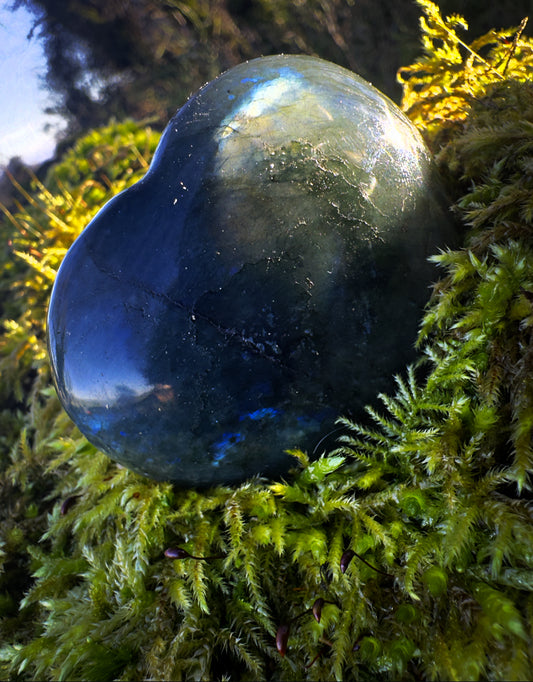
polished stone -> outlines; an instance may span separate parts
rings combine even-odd
[[[421,311],[436,275],[426,258],[456,238],[430,159],[418,133],[391,101],[353,73],[322,60],[298,55],[260,58],[231,69],[193,95],[168,124],[146,177],[107,204],[77,239],[60,268],[50,302],[48,325],[50,358],[61,403],[88,439],[120,463],[147,476],[189,487],[238,482],[254,474],[274,477],[286,471],[293,461],[285,451],[299,446],[315,456],[322,453],[339,414],[356,414],[381,391],[391,390],[392,378],[411,358]]]

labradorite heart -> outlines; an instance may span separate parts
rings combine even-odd
[[[65,409],[89,440],[120,463],[153,478],[190,486],[237,482],[257,473],[273,477],[287,470],[292,460],[284,451],[297,447],[319,454],[338,414],[357,412],[379,392],[391,389],[391,377],[410,360],[420,317],[434,273],[426,258],[455,238],[427,152],[416,130],[389,99],[351,72],[327,62],[304,56],[277,56],[253,60],[231,69],[195,93],[169,123],[146,177],[105,205],[76,241],[61,264],[50,302],[48,326],[50,356],[57,390]]]

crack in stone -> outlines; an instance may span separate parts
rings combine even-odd
[[[175,299],[167,294],[150,289],[137,280],[129,279],[125,280],[124,276],[97,263],[89,248],[89,252],[94,263],[99,272],[115,280],[129,285],[156,299],[164,301],[185,312],[191,321],[201,320],[209,325],[222,335],[228,340],[236,341],[245,349],[255,353],[264,359],[282,368],[287,372],[295,373],[281,358],[281,350],[276,343],[259,341],[250,336],[245,336],[243,331],[221,325],[214,319],[188,306],[181,301]],[[265,346],[270,346],[273,354],[266,352]]]

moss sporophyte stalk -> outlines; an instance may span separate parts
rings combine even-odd
[[[0,227],[11,250],[2,252],[2,333],[0,350],[1,544],[0,602],[1,674],[2,679],[97,680],[358,680],[528,680],[532,670],[533,540],[531,473],[533,413],[533,252],[533,44],[524,25],[470,40],[461,17],[442,17],[434,3],[421,2],[424,55],[399,73],[404,89],[403,109],[424,135],[448,188],[463,234],[463,246],[433,254],[441,275],[420,323],[417,360],[397,375],[394,391],[375,397],[360,420],[341,417],[342,430],[314,462],[304,451],[292,451],[293,468],[282,480],[253,479],[200,491],[154,482],[115,464],[85,440],[60,407],[51,383],[44,331],[46,307],[55,273],[68,247],[103,203],[144,176],[159,135],[133,123],[114,124],[85,135],[6,216]]]

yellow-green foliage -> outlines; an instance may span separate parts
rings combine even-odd
[[[144,479],[116,465],[85,441],[63,413],[50,386],[43,331],[45,307],[54,273],[68,245],[102,203],[143,174],[158,136],[132,124],[109,127],[83,139],[43,184],[37,183],[16,216],[7,216],[0,228],[18,256],[6,258],[2,297],[7,297],[0,350],[2,425],[0,470],[3,484],[0,535],[0,625],[2,674],[5,679],[120,680],[305,680],[433,680],[530,679],[533,662],[533,493],[531,484],[533,413],[533,80],[529,78],[532,43],[516,30],[493,33],[468,45],[455,34],[465,22],[457,17],[443,20],[434,4],[422,0],[425,57],[402,71],[406,110],[426,134],[453,194],[456,213],[465,225],[465,248],[434,255],[444,270],[421,325],[419,365],[398,378],[396,396],[382,396],[361,426],[341,418],[345,431],[338,448],[312,463],[303,452],[294,452],[294,469],[284,481],[251,480],[240,486],[185,491]]]
[[[426,14],[421,18],[422,40],[425,55],[412,65],[399,69],[398,78],[403,87],[402,108],[420,129],[431,147],[438,147],[438,143],[460,134],[464,123],[470,117],[472,107],[496,84],[531,81],[531,74],[533,67],[533,41],[522,34],[527,22],[526,17],[520,27],[497,31],[493,30],[468,44],[460,37],[460,31],[469,28],[463,16],[455,15],[443,19],[437,5],[429,0],[416,0]],[[520,111],[514,111],[515,120],[520,119]],[[507,117],[513,116],[511,108],[507,107]]]

